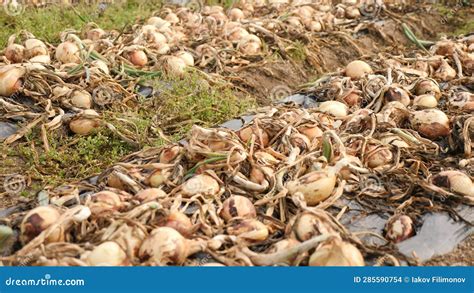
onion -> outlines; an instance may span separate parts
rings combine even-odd
[[[356,19],[360,17],[361,15],[359,9],[356,7],[350,6],[345,9],[345,14],[346,18],[351,19]]]
[[[422,135],[431,139],[435,139],[446,136],[450,135],[450,130],[449,119],[444,112],[437,109],[427,109],[414,112],[410,118],[411,126],[416,130]]]
[[[127,225],[123,225],[118,229],[119,233],[115,236],[110,239],[114,241],[130,255],[134,257],[138,256],[138,252],[142,243],[146,237],[145,232],[138,226],[134,226],[132,227]]]
[[[242,10],[238,8],[233,8],[229,10],[228,15],[230,19],[230,20],[235,21],[239,21],[243,19],[244,19],[244,14]]]
[[[39,55],[34,57],[33,57],[28,60],[28,61],[32,63],[49,64],[51,61],[51,59],[49,55]]]
[[[90,30],[86,32],[86,38],[90,40],[95,41],[102,39],[105,35],[106,33],[103,29],[99,28],[95,28]]]
[[[183,59],[180,58],[175,56],[165,56],[161,58],[163,65],[164,70],[169,74],[173,76],[180,76],[184,75],[186,67],[187,67],[186,64]]]
[[[57,48],[56,49],[55,58],[59,61],[64,64],[72,63],[76,63],[77,64],[81,62],[80,54],[80,50],[78,46],[74,42],[70,41],[66,41],[60,44],[59,44]]]
[[[438,101],[441,96],[441,91],[439,85],[434,80],[430,79],[426,79],[417,83],[415,90],[416,95],[431,94],[437,98],[438,99]]]
[[[236,195],[230,197],[224,201],[223,206],[219,214],[225,221],[229,221],[236,217],[241,218],[256,218],[256,210],[252,202],[248,198],[243,196]]]
[[[183,60],[184,62],[187,66],[194,66],[194,57],[189,53],[185,51],[181,51],[176,54],[176,56]]]
[[[458,92],[454,94],[454,95],[450,97],[449,102],[450,105],[463,110],[468,111],[474,111],[474,94],[467,92]]]
[[[309,206],[313,206],[326,199],[331,195],[335,187],[336,181],[336,177],[334,174],[330,174],[326,169],[322,171],[314,171],[305,175],[301,177],[296,180],[288,182],[287,187],[291,196],[298,192],[302,193],[304,197],[306,202]]]
[[[128,60],[134,65],[138,67],[142,67],[146,65],[148,63],[148,59],[146,53],[142,50],[133,50],[128,53]]]
[[[208,175],[203,174],[199,174],[189,179],[182,185],[181,190],[184,197],[190,197],[194,195],[199,194],[206,196],[213,196],[217,195],[220,189],[219,183],[212,177]]]
[[[179,23],[180,20],[178,16],[174,13],[168,13],[164,19],[165,20],[172,24],[176,24]]]
[[[37,39],[29,39],[24,42],[25,47],[25,55],[27,59],[29,59],[36,56],[43,55],[49,55],[48,49],[47,48],[45,44],[41,41]]]
[[[388,144],[399,147],[400,148],[408,148],[409,146],[409,144],[407,143],[397,135],[387,135],[389,136],[385,136],[379,140],[384,144]]]
[[[456,70],[454,69],[443,59],[442,61],[441,59],[441,64],[437,71],[433,74],[433,77],[436,79],[443,81],[449,81],[455,78],[457,74]]]
[[[431,94],[423,94],[425,95],[420,95],[415,97],[413,101],[413,105],[419,108],[423,109],[436,108],[438,104],[438,99],[437,101],[436,97]]]
[[[368,74],[372,73],[372,70],[370,66],[365,62],[360,60],[356,60],[351,62],[346,66],[345,71],[345,75],[351,78],[352,79],[359,79]]]
[[[349,243],[343,241],[340,239],[336,238],[322,244],[311,256],[308,264],[311,266],[365,266],[364,258],[358,249],[353,245]]]
[[[172,228],[177,231],[182,235],[185,237],[190,237],[193,233],[193,225],[190,219],[183,213],[178,211],[174,211],[167,215],[163,223],[162,222],[160,226],[164,226]]]
[[[315,12],[313,8],[310,6],[306,6],[306,5],[298,8],[293,12],[302,19],[311,19],[313,16]]]
[[[255,55],[259,53],[261,45],[258,43],[246,40],[246,38],[243,38],[245,39],[240,42],[239,41],[238,47],[241,53],[242,53],[245,55]]]
[[[271,254],[276,253],[287,251],[287,250],[295,247],[300,244],[300,242],[292,238],[287,238],[289,239],[284,239],[277,242],[271,246],[267,253]],[[283,264],[290,265],[292,265],[295,260],[300,256],[299,254],[295,254],[295,255],[289,257]],[[306,253],[302,255],[307,255]]]
[[[166,197],[166,193],[162,190],[157,188],[147,188],[149,189],[144,189],[135,194],[135,198],[141,202],[148,202],[153,201],[159,198],[163,198]]]
[[[384,166],[388,164],[392,161],[393,157],[393,155],[389,148],[383,146],[373,145],[369,145],[367,148],[367,152],[365,156],[365,160],[366,164],[369,168],[375,168]]]
[[[323,134],[323,131],[317,126],[300,126],[299,128],[298,126],[298,131],[304,135],[311,141],[312,141],[316,138],[321,138]]]
[[[410,100],[409,93],[404,89],[397,85],[394,85],[390,86],[385,90],[384,97],[387,102],[397,101],[401,103],[405,106],[407,106],[410,104]]]
[[[243,142],[248,143],[249,143],[252,138],[252,136],[255,136],[255,142],[260,144],[261,143],[263,147],[267,146],[270,140],[270,139],[267,132],[261,129],[254,125],[252,125],[244,128],[238,131],[238,135]]]
[[[326,113],[336,117],[343,117],[347,116],[348,112],[348,109],[346,105],[340,102],[336,101],[327,101],[323,102],[319,105],[318,110],[324,113]]]
[[[165,20],[160,17],[152,16],[154,17],[150,17],[147,21],[147,24],[155,26],[157,28],[164,27],[168,27],[171,25],[170,22],[169,22]]]
[[[238,43],[242,40],[249,35],[249,32],[243,28],[241,27],[236,27],[229,32],[227,36],[229,41],[233,42],[234,43]]]
[[[93,67],[91,69],[95,70],[96,68],[101,71],[101,72],[106,74],[109,75],[110,73],[109,69],[107,65],[104,61],[100,60],[95,60],[91,62],[91,64]]]
[[[163,46],[163,45],[167,45],[168,40],[167,40],[166,36],[159,32],[152,32],[147,35],[147,39],[149,43],[158,45]]]
[[[120,246],[120,245],[113,241],[107,241],[94,248],[91,252],[86,255],[85,258],[88,264],[92,266],[123,266],[128,264],[127,255]]]
[[[180,153],[181,153],[182,149],[180,146],[176,145],[169,147],[165,147],[160,154],[159,160],[160,158],[160,163],[166,164],[170,163],[177,158]]]
[[[15,63],[19,63],[23,62],[25,53],[25,47],[21,45],[17,44],[10,44],[5,50],[5,56],[10,62]]]
[[[321,22],[312,20],[308,22],[305,22],[305,27],[309,30],[315,32],[319,32],[323,29],[322,28]]]
[[[145,182],[147,184],[152,187],[158,187],[160,186],[167,181],[170,175],[170,172],[166,170],[161,169],[157,169],[151,173],[147,178]]]
[[[321,217],[309,212],[302,212],[296,216],[295,222],[292,226],[292,230],[294,233],[297,239],[301,241],[305,241],[317,236],[325,234],[330,234],[335,233],[334,228],[333,230],[327,220]]]
[[[431,182],[435,185],[446,189],[452,192],[466,196],[470,197],[474,196],[474,184],[469,176],[462,172],[455,170],[449,170],[447,171],[443,171],[439,173],[431,178]]]
[[[89,109],[92,107],[92,98],[90,94],[87,91],[83,90],[77,90],[72,93],[71,100],[71,104],[76,107],[80,108]]]
[[[20,226],[21,234],[20,239],[23,244],[26,244],[35,238],[52,225],[57,223],[61,215],[59,211],[55,208],[51,206],[40,206],[29,211],[23,219]],[[65,235],[63,227],[59,226],[53,231],[44,239],[45,243],[60,242],[65,241]]]
[[[267,239],[269,235],[268,229],[265,224],[255,219],[234,219],[230,222],[230,226],[227,228],[227,232],[229,235],[233,235],[251,242],[258,242],[263,241]]]
[[[153,230],[147,238],[143,242],[139,250],[139,258],[143,260],[150,260],[155,263],[160,265],[173,264],[182,265],[187,257],[192,254],[198,252],[200,248],[184,238],[181,234],[174,229],[169,227],[160,227]]]
[[[97,216],[102,216],[111,212],[119,210],[123,205],[123,203],[119,195],[113,192],[109,191],[103,191],[96,193],[91,197],[92,201],[89,205],[92,215]]]
[[[385,226],[386,232],[385,237],[389,240],[395,243],[401,242],[409,238],[414,235],[413,222],[411,218],[405,215],[395,215],[387,221],[386,228]]]
[[[0,68],[0,96],[10,96],[17,92],[21,88],[22,84],[21,78],[22,78],[25,72],[25,68],[15,65],[7,65]]]
[[[69,124],[69,128],[75,133],[81,135],[86,135],[90,133],[100,126],[101,124],[99,119],[99,114],[93,110],[89,109],[85,109],[82,115],[79,115],[79,117],[72,120]]]
[[[362,98],[359,94],[353,91],[351,91],[351,92],[344,96],[342,99],[347,105],[352,106],[360,105]]]

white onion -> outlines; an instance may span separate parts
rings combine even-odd
[[[318,110],[324,113],[326,113],[336,117],[343,117],[347,116],[348,112],[348,107],[343,103],[336,101],[324,101],[326,102],[322,102],[318,107]]]
[[[311,256],[309,260],[309,265],[312,266],[365,266],[364,258],[358,249],[353,245],[349,243],[343,241],[337,238],[336,238],[320,245],[316,250]]]
[[[292,226],[292,230],[299,241],[305,241],[317,236],[325,234],[332,234],[336,232],[331,227],[329,222],[325,219],[319,216],[309,212],[303,212],[297,215],[293,225]]]
[[[446,136],[450,135],[450,130],[449,119],[444,112],[437,109],[427,109],[414,112],[411,117],[410,120],[412,127],[416,130],[422,135],[431,139],[435,139]]]
[[[384,92],[384,97],[387,102],[397,101],[401,103],[405,106],[408,106],[410,103],[410,97],[407,91],[401,87],[397,85],[392,85],[386,89],[385,94]]]
[[[194,66],[194,58],[190,53],[185,51],[181,51],[176,54],[176,56],[180,58],[184,61],[187,66]]]
[[[87,263],[92,266],[120,266],[127,265],[127,258],[126,254],[120,246],[120,245],[112,241],[108,241],[101,244],[94,248],[91,252],[87,254],[86,259]]]
[[[164,226],[172,228],[179,232],[179,233],[185,237],[189,237],[192,235],[193,231],[193,225],[191,221],[188,216],[187,216],[183,213],[178,211],[174,211],[174,212],[169,213],[164,220],[164,221],[161,226]]]
[[[438,104],[438,99],[437,101],[436,97],[431,94],[423,94],[425,95],[420,95],[415,97],[412,104],[418,108],[423,109],[436,108]]]
[[[160,227],[153,230],[147,238],[143,242],[139,250],[139,257],[143,260],[150,260],[157,264],[163,265],[170,264],[183,264],[190,252],[191,254],[189,245],[185,238],[178,232],[172,228],[168,227]]]
[[[185,62],[181,58],[174,56],[165,56],[161,58],[164,70],[169,74],[173,76],[182,76],[185,72],[186,67],[187,67]]]
[[[51,226],[57,223],[61,215],[59,211],[55,208],[51,206],[40,206],[29,211],[25,216],[22,221],[20,226],[21,234],[20,239],[24,245],[26,244]],[[65,240],[64,228],[60,226],[53,231],[45,238],[45,243],[60,242]]]
[[[351,78],[352,79],[357,79],[361,78],[367,74],[372,73],[372,69],[369,64],[363,61],[359,60],[356,60],[351,62],[346,66],[345,71],[345,75]]]
[[[28,60],[28,61],[32,63],[49,64],[51,63],[51,59],[49,55],[39,55],[34,57],[33,57]]]
[[[235,219],[230,222],[227,232],[230,235],[238,236],[240,238],[252,242],[258,242],[266,240],[269,236],[269,232],[267,226],[261,222],[255,219]]]
[[[306,202],[309,206],[313,206],[326,199],[331,195],[335,187],[336,181],[336,176],[332,174],[326,170],[322,171],[314,171],[305,175],[301,177],[296,180],[288,182],[287,187],[291,196],[298,192],[302,193],[304,197]]]
[[[431,94],[435,96],[438,100],[441,96],[441,91],[439,85],[434,80],[430,79],[425,79],[419,82],[418,82],[415,88],[415,91],[416,95]]]
[[[77,90],[72,93],[71,100],[71,104],[76,107],[86,109],[90,109],[92,106],[92,97],[87,91],[83,90]]]
[[[0,67],[0,96],[10,96],[17,92],[21,88],[22,84],[21,78],[24,76],[25,70],[23,67],[15,65],[8,65]]]
[[[243,19],[244,18],[244,14],[242,10],[238,8],[233,8],[229,10],[228,14],[229,18],[233,21],[239,21]]]
[[[181,190],[183,196],[188,197],[195,196],[193,195],[200,194],[206,196],[213,196],[217,195],[220,189],[219,183],[212,177],[208,175],[203,174],[199,174],[189,179],[182,185]]]

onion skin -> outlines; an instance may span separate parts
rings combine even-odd
[[[439,187],[444,188],[455,193],[470,197],[474,196],[474,184],[469,176],[462,172],[455,170],[449,170],[447,171],[443,171],[439,173],[431,178],[431,182],[435,185]]]
[[[20,239],[23,244],[27,244],[27,243],[35,238],[52,225],[57,223],[61,215],[59,211],[55,208],[51,206],[40,206],[29,211],[23,219],[21,225],[21,234]],[[45,239],[45,243],[60,242],[65,240],[64,228],[60,226],[48,235]]]
[[[10,44],[5,50],[5,56],[10,62],[15,63],[22,63],[25,57],[25,47],[21,45],[17,44]]]
[[[268,238],[269,234],[268,228],[261,222],[255,219],[235,219],[230,222],[229,228],[228,226],[227,231],[228,235],[234,235],[251,242],[260,242],[265,240]]]
[[[184,197],[190,197],[197,194],[201,194],[205,196],[213,196],[217,195],[220,189],[219,183],[212,177],[204,174],[200,174],[193,177],[187,180],[182,186],[182,193]]]
[[[372,70],[370,66],[366,62],[358,60],[357,60],[350,62],[346,67],[345,71],[345,75],[351,78],[352,79],[359,79],[368,74],[372,73]]]
[[[384,97],[387,102],[397,101],[401,103],[405,106],[408,106],[410,103],[410,98],[408,92],[402,88],[397,86],[391,86],[384,92]]]
[[[87,263],[92,266],[122,266],[128,263],[126,254],[120,246],[120,245],[115,242],[111,241],[107,241],[94,248],[87,256],[86,259]]]
[[[142,67],[146,65],[148,63],[148,59],[146,54],[144,51],[140,50],[135,50],[131,52],[130,52],[128,56],[129,61],[134,65],[138,67]]]
[[[169,227],[160,227],[153,230],[147,238],[143,242],[139,250],[139,258],[143,260],[150,260],[155,263],[160,265],[173,264],[182,265],[187,258],[189,251],[188,243],[185,238],[178,232],[174,229]]]
[[[309,266],[365,266],[364,258],[358,249],[353,245],[349,243],[343,241],[337,238],[322,244],[320,247],[319,246],[316,250],[311,256],[309,260]]]
[[[347,106],[344,104],[340,102],[336,101],[327,101],[323,102],[319,105],[318,110],[324,113],[326,113],[336,117],[343,117],[347,116],[348,112]]]
[[[243,218],[256,218],[257,215],[255,207],[249,199],[243,196],[236,195],[232,196],[224,201],[223,206],[219,214],[221,218],[228,222],[229,221],[236,217]]]
[[[385,230],[386,228],[386,233],[385,237],[389,240],[394,243],[398,243],[403,241],[409,238],[415,234],[413,222],[411,218],[405,215],[395,215],[389,219],[386,225]]]
[[[314,237],[319,236],[325,234],[331,234],[336,232],[330,227],[328,221],[314,214],[307,212],[302,213],[298,214],[293,225],[292,226],[292,230],[295,234],[296,238],[300,241],[306,241]]]
[[[9,97],[15,93],[21,88],[22,84],[21,78],[22,78],[25,72],[24,68],[14,65],[7,65],[0,68],[0,96],[5,96]]]
[[[388,164],[392,161],[393,157],[393,155],[389,148],[381,146],[375,146],[373,145],[368,147],[368,151],[366,155],[365,160],[366,163],[369,168],[375,168],[387,165]]]
[[[306,202],[309,206],[313,206],[326,199],[331,195],[335,187],[336,181],[336,176],[332,175],[325,171],[314,171],[301,177],[296,180],[288,182],[287,187],[290,194],[293,195],[298,192],[302,193],[304,197]]]
[[[414,112],[410,120],[413,128],[421,134],[426,137],[432,139],[436,139],[442,137],[448,136],[450,134],[450,130],[449,119],[444,112],[436,109],[427,109],[423,110]]]
[[[174,211],[169,214],[164,221],[162,225],[163,226],[169,227],[174,229],[179,232],[179,233],[185,237],[190,237],[193,233],[193,225],[191,221],[188,216],[187,216],[183,213],[178,211]]]
[[[77,64],[81,62],[80,54],[80,50],[78,46],[78,45],[73,42],[69,41],[68,41],[61,43],[56,49],[55,58],[59,61],[64,64],[73,63]]]
[[[434,96],[430,94],[423,94],[425,95],[416,96],[413,101],[413,105],[417,107],[418,108],[425,109],[436,108],[438,104],[438,101],[435,96]]]
[[[37,39],[29,39],[25,41],[25,58],[30,59],[37,56],[44,55],[49,55],[48,49],[47,48],[45,44],[41,41]]]
[[[139,200],[141,202],[148,202],[156,200],[159,198],[162,198],[166,196],[166,194],[163,190],[156,188],[149,188],[139,191],[135,196],[135,198]]]

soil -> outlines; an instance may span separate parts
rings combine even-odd
[[[453,251],[451,253],[436,257],[424,264],[427,266],[474,266],[474,236],[471,236],[463,242]]]

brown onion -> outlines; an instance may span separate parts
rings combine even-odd
[[[90,109],[92,106],[92,97],[87,91],[83,90],[77,90],[72,93],[71,100],[71,104],[76,107],[86,109]]]
[[[28,60],[29,59],[36,56],[43,55],[49,55],[49,53],[45,43],[37,39],[29,39],[24,42],[25,47],[25,56]]]
[[[57,223],[61,215],[59,211],[55,208],[51,206],[40,206],[29,211],[23,219],[20,226],[21,234],[20,239],[23,244],[26,244],[35,238],[51,226]],[[63,227],[60,226],[53,231],[44,239],[45,243],[60,242],[65,240],[65,235]]]
[[[385,90],[384,97],[387,102],[397,101],[401,103],[405,106],[408,106],[410,103],[410,99],[409,95],[407,91],[401,87],[397,85],[392,85]]]
[[[101,216],[108,213],[119,210],[123,205],[122,200],[119,195],[111,191],[103,191],[96,193],[91,197],[92,201],[89,205],[91,212],[94,216]]]
[[[412,127],[416,130],[422,135],[431,139],[436,139],[442,137],[448,136],[450,134],[450,130],[449,119],[444,112],[437,109],[427,109],[414,112],[411,117],[410,120]]]
[[[239,218],[256,218],[256,210],[252,202],[248,198],[243,196],[236,195],[230,197],[224,201],[223,206],[219,214],[225,221],[229,221],[234,218],[238,217]]]
[[[439,85],[434,80],[430,79],[426,79],[417,83],[415,90],[416,95],[431,94],[435,96],[438,100],[441,96],[441,91]]]
[[[375,168],[384,166],[388,164],[392,161],[393,157],[393,155],[389,148],[383,146],[373,145],[368,145],[367,150],[365,158],[366,165],[370,168]]]
[[[134,65],[138,67],[142,67],[146,65],[148,62],[148,58],[146,54],[143,50],[134,50],[128,53],[128,60]]]
[[[86,109],[83,114],[76,118],[72,120],[69,124],[69,128],[75,133],[81,135],[85,135],[89,134],[96,129],[101,125],[99,118],[99,114],[93,110],[89,109]]]
[[[174,56],[163,56],[161,59],[163,66],[164,70],[169,74],[173,76],[180,76],[184,75],[187,66],[184,60],[178,57]]]
[[[414,235],[414,227],[413,222],[411,218],[405,215],[395,215],[388,220],[385,228],[386,232],[385,237],[389,240],[395,243],[401,242],[409,238]]]
[[[15,63],[19,63],[23,62],[25,53],[25,47],[21,45],[17,44],[10,44],[5,50],[5,56],[10,62]]]

